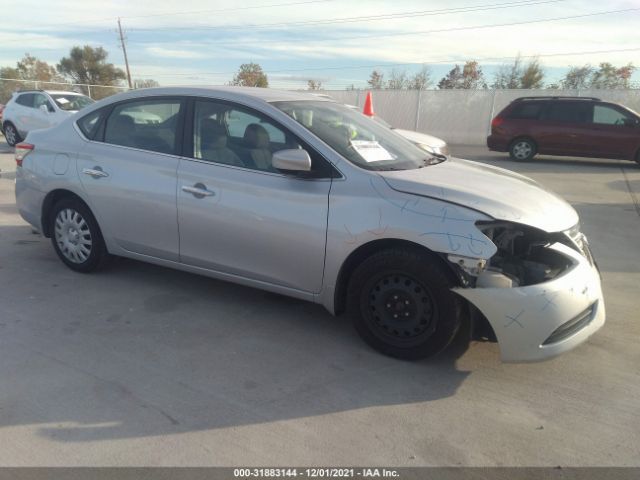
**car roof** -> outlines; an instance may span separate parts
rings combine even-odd
[[[287,91],[268,88],[225,86],[224,87],[218,86],[214,87],[202,86],[172,86],[170,87],[157,87],[133,90],[116,95],[118,100],[155,95],[168,96],[172,95],[179,96],[183,95],[194,96],[215,96],[218,94],[226,99],[233,100],[245,100],[250,99],[257,100],[261,100],[265,102],[290,101],[299,101],[303,100],[312,101],[325,101],[330,102],[334,100],[299,91]]]
[[[20,90],[13,93],[17,96],[28,93],[32,94],[35,93],[60,94],[73,95],[79,95],[77,96],[84,95],[84,94],[76,92],[71,91],[57,90],[37,90],[33,89],[35,90]]]

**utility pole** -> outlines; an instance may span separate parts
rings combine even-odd
[[[128,83],[129,88],[132,89],[133,87],[131,79],[130,71],[129,66],[127,54],[125,42],[121,25],[120,17],[118,17],[118,26],[120,41],[122,48],[124,56],[127,77]]]

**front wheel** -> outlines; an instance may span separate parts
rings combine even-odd
[[[87,273],[98,269],[104,264],[108,256],[107,250],[98,225],[91,212],[85,204],[75,198],[68,198],[60,201],[54,206],[50,219],[50,228],[52,244],[59,257],[70,269],[83,273]]]
[[[453,339],[461,324],[463,310],[461,301],[451,290],[454,284],[448,273],[438,263],[438,259],[420,251],[407,249],[391,249],[374,254],[357,267],[352,276],[348,292],[348,308],[357,331],[368,344],[382,353],[393,357],[412,360],[429,357],[442,351]]]
[[[4,135],[7,143],[10,147],[14,147],[15,145],[21,141],[19,134],[15,126],[11,123],[7,123],[4,127]]]

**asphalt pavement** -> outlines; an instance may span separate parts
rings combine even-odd
[[[565,197],[578,211],[602,272],[608,316],[607,325],[584,345],[555,359],[536,364],[502,364],[496,343],[474,342],[466,349],[459,345],[433,360],[410,363],[387,358],[369,349],[357,336],[345,317],[332,317],[322,307],[268,293],[130,260],[118,260],[102,273],[87,275],[71,272],[56,257],[49,241],[36,234],[16,213],[12,154],[0,152],[0,466],[357,465],[417,466],[422,465],[551,465],[555,466],[640,465],[640,206],[640,166],[627,162],[542,157],[527,163],[515,163],[480,146],[453,146],[455,155],[512,169],[532,177]]]

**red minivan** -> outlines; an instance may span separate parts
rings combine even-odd
[[[595,157],[632,160],[640,163],[640,115],[623,106],[591,97],[523,97],[515,100],[504,109],[492,120],[491,133],[487,138],[487,145],[490,150],[502,152],[509,152],[512,159],[522,161],[532,159],[537,153],[562,156]]]

